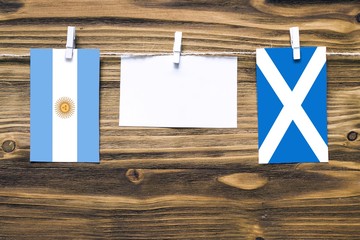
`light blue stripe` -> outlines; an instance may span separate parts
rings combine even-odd
[[[99,162],[99,63],[100,65],[99,58],[100,53],[99,50],[91,49],[78,49],[78,87],[77,85],[78,92],[77,106],[78,122],[78,162]]]
[[[52,162],[52,49],[31,49],[30,52],[30,123],[30,162]]]

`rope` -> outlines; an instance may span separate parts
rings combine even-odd
[[[197,56],[227,56],[256,55],[256,51],[240,51],[238,52],[182,52],[181,55],[184,56],[190,55]],[[174,54],[172,53],[151,52],[149,53],[139,53],[119,52],[104,52],[99,54],[104,57],[110,56],[119,57],[144,56],[165,56]],[[360,56],[360,52],[327,52],[328,57],[329,56]],[[0,58],[23,58],[30,57],[30,54],[0,54]]]

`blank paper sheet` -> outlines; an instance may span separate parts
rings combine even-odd
[[[237,57],[192,56],[182,56],[179,65],[172,62],[173,56],[162,56],[130,57],[121,57],[120,113],[119,116],[119,126],[158,127],[191,128],[237,128]]]

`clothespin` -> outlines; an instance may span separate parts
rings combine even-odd
[[[300,44],[299,31],[299,27],[291,27],[290,30],[291,45],[293,50],[293,59],[295,60],[299,60],[300,58]]]
[[[67,38],[66,49],[65,54],[65,58],[68,59],[72,59],[73,55],[73,51],[75,48],[75,27],[69,26],[68,25]]]
[[[175,32],[174,46],[173,49],[173,61],[175,64],[179,64],[180,62],[181,47],[182,37],[182,32]]]

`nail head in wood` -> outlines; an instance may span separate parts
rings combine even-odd
[[[3,151],[9,153],[14,151],[16,146],[16,143],[12,140],[7,140],[3,142],[2,147]]]
[[[355,141],[357,139],[358,135],[358,133],[354,131],[352,131],[348,133],[347,137],[349,141]]]

